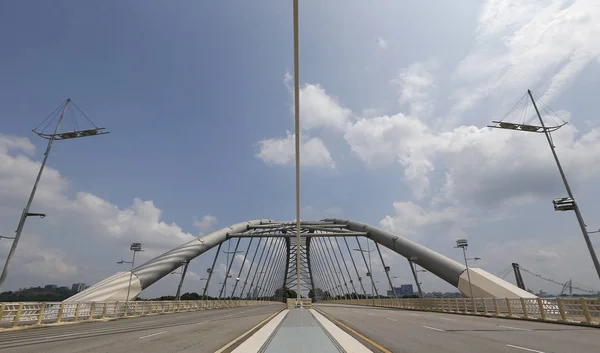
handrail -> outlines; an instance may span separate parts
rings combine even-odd
[[[251,306],[272,304],[281,302],[250,300],[216,300],[162,301],[142,301],[137,301],[71,302],[0,302],[0,329],[13,328],[20,326],[35,325],[35,326],[53,324],[132,317],[167,313],[186,312],[213,309]]]
[[[394,299],[390,298],[372,299],[351,299],[322,301],[317,303],[327,303],[382,307],[416,310],[437,312],[466,314],[492,317],[511,318],[570,324],[582,324],[600,327],[600,298],[570,298],[559,297],[555,298],[515,298],[478,298],[474,299],[468,298],[402,298]]]

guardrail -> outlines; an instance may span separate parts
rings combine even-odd
[[[131,301],[79,302],[10,302],[0,303],[0,328],[15,328],[19,326],[53,324],[69,322],[75,322],[110,319],[167,313],[171,313],[235,307],[250,306],[271,304],[280,302],[249,300],[199,300],[197,301]]]
[[[467,298],[427,298],[421,299],[417,298],[381,299],[356,299],[323,301],[319,303],[349,304],[369,306],[452,313],[456,313],[494,317],[513,318],[572,324],[582,324],[600,326],[600,298],[595,299],[585,298],[560,298],[537,298],[529,299],[519,298],[515,299],[503,298],[479,298],[475,299]]]

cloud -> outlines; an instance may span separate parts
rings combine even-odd
[[[381,37],[377,37],[376,39],[378,47],[381,49],[386,49],[388,45],[386,41],[382,38]]]
[[[256,156],[262,160],[267,164],[284,165],[289,164],[293,164],[295,160],[295,134],[288,132],[286,138],[277,138],[265,139],[259,142],[260,149]],[[302,166],[313,167],[318,167],[335,168],[335,164],[328,149],[320,138],[308,138],[301,135],[300,160]]]
[[[38,285],[37,281],[48,279],[67,281],[79,281],[83,278],[95,278],[101,274],[90,265],[72,264],[78,257],[68,254],[50,241],[52,234],[71,240],[63,244],[79,241],[92,248],[96,243],[119,249],[125,244],[136,241],[142,242],[146,251],[140,254],[141,261],[170,249],[194,238],[192,234],[185,232],[176,224],[161,220],[162,212],[152,201],[135,198],[129,207],[121,207],[90,193],[81,191],[72,196],[68,181],[56,170],[46,165],[34,202],[35,211],[42,210],[49,215],[42,221],[34,222],[30,221],[26,230],[22,235],[11,270],[9,281],[18,281],[18,274],[28,276],[31,285]],[[0,218],[0,234],[7,236],[14,231],[14,220],[27,198],[40,166],[40,162],[34,160],[35,146],[26,138],[0,135],[0,208],[4,210]],[[7,255],[9,242],[3,239],[0,243],[0,259]],[[45,232],[43,237],[39,235],[41,231]]]
[[[453,75],[457,83],[462,84],[456,91],[453,113],[458,115],[474,106],[476,102],[487,96],[503,97],[510,92],[523,91],[529,87],[540,84],[544,87],[545,92],[541,98],[547,102],[564,90],[581,71],[592,61],[600,57],[600,43],[597,39],[600,35],[600,8],[594,0],[556,1],[532,0],[527,1],[507,0],[489,0],[483,6],[479,14],[475,45],[470,52],[457,67]]]
[[[393,233],[417,240],[421,238],[423,234],[423,230],[428,227],[435,226],[440,226],[447,229],[454,225],[457,221],[461,220],[461,211],[457,208],[453,207],[449,207],[436,211],[429,211],[418,205],[412,202],[394,202],[393,206],[395,213],[393,216],[387,215],[380,221],[380,226],[385,229]]]
[[[400,70],[397,78],[391,81],[400,86],[400,97],[399,102],[401,106],[407,104],[409,107],[411,116],[424,118],[429,116],[432,112],[434,108],[434,104],[430,93],[436,88],[434,72],[438,69],[439,65],[435,60],[430,60],[423,62],[415,62],[408,67]]]
[[[194,219],[193,223],[194,227],[201,231],[206,231],[213,227],[217,222],[217,218],[211,215],[204,215],[201,220]]]

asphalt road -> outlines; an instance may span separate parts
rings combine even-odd
[[[27,352],[62,353],[102,353],[130,353],[137,352],[150,353],[213,352],[225,345],[283,307],[283,303],[272,305],[208,310],[195,312],[157,315],[104,322],[96,322],[36,328],[7,332],[0,332],[0,352],[23,353]]]
[[[390,309],[335,305],[314,305],[332,317],[393,352],[453,352],[462,353],[471,352],[478,353],[482,352],[547,353],[555,352],[574,353],[600,352],[600,329],[565,325],[504,319]]]

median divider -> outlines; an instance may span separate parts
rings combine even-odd
[[[133,301],[75,302],[8,302],[0,303],[0,330],[28,326],[39,326],[66,323],[85,322],[172,313],[187,312],[214,309],[253,306],[273,304],[281,304],[280,302],[253,300],[209,300],[183,301],[150,301],[137,300]]]
[[[317,302],[325,304],[340,304],[366,306],[449,313],[528,320],[600,327],[600,298],[568,298],[559,297],[555,298],[478,298],[474,299],[468,298],[408,298],[354,299],[332,300]]]

